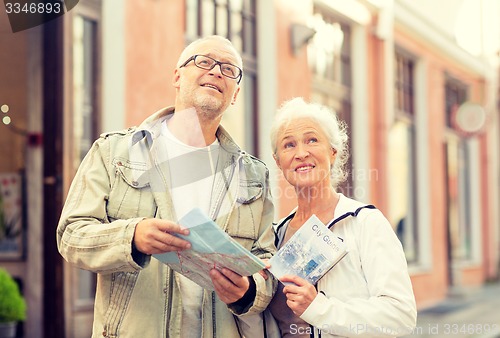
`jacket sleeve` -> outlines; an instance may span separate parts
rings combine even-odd
[[[119,271],[135,271],[146,265],[149,261],[150,257],[142,254],[132,256],[132,241],[136,225],[143,217],[125,219],[109,220],[107,213],[107,203],[113,182],[114,172],[110,157],[110,145],[111,141],[107,138],[100,138],[94,144],[82,162],[70,187],[57,229],[57,241],[58,249],[64,259],[78,267],[98,273],[109,273]]]
[[[263,179],[264,187],[262,197],[262,211],[260,217],[258,236],[257,240],[253,243],[251,251],[254,255],[262,259],[268,259],[272,257],[276,251],[274,244],[274,233],[272,229],[272,225],[274,214],[274,207],[271,199],[268,178],[268,171],[264,166],[265,174]],[[229,306],[230,310],[237,315],[249,315],[261,313],[267,307],[273,296],[276,288],[277,282],[269,272],[268,277],[266,281],[258,272],[252,276],[256,286],[256,293],[255,298],[252,303],[244,307],[237,307]]]
[[[407,262],[401,245],[389,223],[379,210],[375,210],[368,213],[360,230],[356,233],[360,259],[361,270],[364,275],[368,297],[352,295],[343,300],[320,292],[301,317],[304,320],[327,333],[349,337],[398,337],[410,334],[416,324],[416,306],[410,278],[407,269]],[[336,272],[334,268],[329,274]]]

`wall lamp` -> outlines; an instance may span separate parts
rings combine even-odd
[[[291,25],[291,47],[293,51],[294,55],[298,55],[300,49],[308,43],[316,33],[315,30],[303,24],[295,23]]]

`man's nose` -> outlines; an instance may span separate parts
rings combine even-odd
[[[212,74],[221,78],[223,77],[222,71],[221,70],[221,66],[220,64],[216,64],[209,72],[209,74]]]

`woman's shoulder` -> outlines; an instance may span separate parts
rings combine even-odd
[[[352,198],[346,196],[339,192],[339,201],[336,208],[335,213],[336,218],[340,217],[343,215],[347,214],[358,217],[357,216],[362,213],[364,214],[376,212],[377,208],[373,204],[359,201]]]
[[[350,220],[349,224],[360,231],[377,232],[384,233],[386,230],[391,229],[390,223],[386,217],[375,205],[355,200],[342,195],[339,203],[345,211],[343,215],[345,218]],[[346,217],[348,216],[354,216],[352,217]]]

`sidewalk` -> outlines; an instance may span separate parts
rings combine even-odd
[[[463,337],[486,338],[500,338],[500,283],[496,282],[476,289],[465,289],[452,295],[442,302],[430,308],[420,310],[418,314],[417,326],[413,334],[406,337]]]

